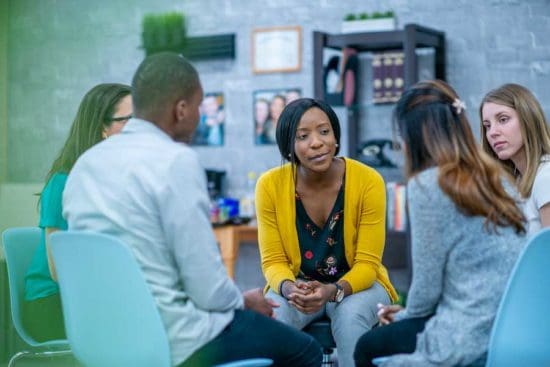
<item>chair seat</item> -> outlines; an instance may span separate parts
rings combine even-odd
[[[304,332],[312,336],[320,343],[323,348],[329,348],[327,349],[335,348],[336,346],[332,333],[331,328],[331,321],[328,319],[322,319],[313,322],[308,325],[304,328]]]

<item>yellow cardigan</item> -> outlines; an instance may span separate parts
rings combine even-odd
[[[377,171],[357,161],[346,158],[344,210],[344,236],[345,256],[350,269],[341,279],[346,280],[351,285],[353,293],[368,289],[376,280],[385,288],[393,301],[397,300],[397,294],[389,279],[387,271],[381,263],[385,240],[386,193],[384,181]],[[301,266],[301,257],[296,224],[295,189],[292,166],[287,164],[267,171],[259,178],[256,189],[256,205],[258,225],[258,236],[263,274],[267,281],[267,287],[278,293],[281,282],[286,279],[295,280]]]

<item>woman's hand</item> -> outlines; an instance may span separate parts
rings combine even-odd
[[[403,309],[403,307],[399,305],[384,305],[379,303],[378,305],[377,303],[379,321],[381,325],[386,325],[391,323],[395,320],[394,319],[396,313]]]
[[[300,311],[307,314],[311,314],[317,312],[329,301],[334,298],[337,288],[332,284],[324,284],[317,281],[312,281],[310,282],[304,283],[303,288],[309,290],[309,292],[305,294],[301,293],[294,293],[289,295],[289,304],[295,307]]]
[[[297,280],[294,282],[289,280],[285,280],[283,284],[281,291],[281,295],[288,300],[295,294],[306,295],[310,293],[310,288],[307,283],[301,280]]]

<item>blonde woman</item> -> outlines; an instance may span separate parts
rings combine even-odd
[[[528,233],[532,235],[544,227],[550,226],[550,130],[539,102],[529,90],[519,84],[506,84],[491,91],[483,98],[479,111],[481,122],[482,147],[490,155],[498,159],[502,164],[516,179],[517,186],[521,195],[525,200],[523,208],[528,224]]]

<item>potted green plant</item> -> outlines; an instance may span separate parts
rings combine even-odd
[[[371,14],[364,12],[356,15],[351,13],[346,15],[342,24],[342,33],[372,32],[379,31],[396,30],[396,21],[394,11],[387,11],[385,12],[374,12]]]
[[[186,35],[185,18],[183,14],[175,12],[160,14],[148,14],[144,16],[142,24],[142,47],[145,51],[147,56],[158,52],[167,51],[182,52],[185,45]]]

